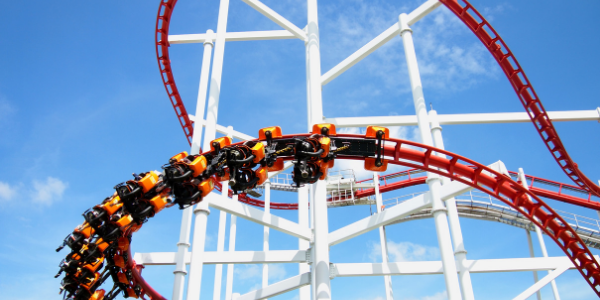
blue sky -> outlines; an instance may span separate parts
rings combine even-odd
[[[0,299],[58,299],[59,280],[52,278],[64,253],[53,252],[63,238],[82,220],[81,213],[112,193],[114,184],[130,179],[130,173],[158,169],[173,155],[189,148],[160,80],[154,49],[154,28],[159,1],[92,2],[4,1],[0,70],[0,224],[5,229],[0,232]],[[596,1],[500,1],[476,0],[472,1],[505,40],[525,70],[547,110],[593,110],[599,106],[600,59],[596,53],[600,43],[596,36],[600,4]],[[304,46],[300,40],[229,42],[225,48],[225,61],[218,123],[254,136],[261,127],[280,125],[286,134],[306,131],[306,107]],[[413,27],[426,100],[440,113],[517,112],[524,111],[506,78],[477,39],[443,6]],[[406,115],[414,113],[401,40],[396,38],[323,88],[323,109],[326,117]],[[522,167],[528,174],[563,182],[569,181],[548,152],[531,124],[513,124],[444,126],[445,148],[485,164],[503,160],[510,171]],[[414,10],[422,1],[349,1],[322,1],[319,9],[323,73],[397,21],[398,14]],[[525,231],[506,225],[462,218],[461,222],[469,259],[528,257]],[[388,240],[395,252],[391,259],[439,260],[433,219],[426,219],[388,227]],[[598,122],[592,121],[554,124],[572,157],[592,180],[600,179],[600,170],[596,151],[600,146]],[[143,252],[176,250],[181,212],[174,208],[162,212],[134,236],[133,250]],[[188,111],[194,111],[202,54],[201,44],[173,45],[170,50],[175,77]],[[216,28],[217,1],[180,1],[174,11],[171,34],[201,33]],[[473,274],[475,294],[478,299],[505,299],[514,297],[532,283],[531,273]],[[396,299],[445,299],[442,276],[393,277]],[[332,281],[333,295],[336,299],[373,300],[385,297],[382,278],[337,278]],[[378,232],[373,232],[331,248],[333,262],[377,262]],[[239,0],[231,0],[228,31],[271,30],[280,28]],[[592,291],[576,271],[569,271],[557,280],[562,299],[593,299]],[[302,29],[306,21],[306,4],[300,0],[263,1]],[[262,246],[262,227],[245,221],[238,226],[238,250],[260,250]],[[368,206],[330,209],[330,231],[369,215]],[[168,298],[171,294],[174,267],[150,267],[143,271],[149,281]],[[260,269],[250,265],[237,267],[234,292],[245,293],[260,283]],[[271,230],[272,249],[296,249],[297,240]],[[273,266],[271,283],[297,274],[297,265]],[[216,250],[217,210],[211,210],[207,250]],[[590,217],[598,217],[594,211],[551,201],[552,207]],[[214,267],[205,267],[202,298],[211,298]],[[394,128],[397,137],[415,140],[415,128]],[[275,193],[272,201],[293,202],[296,194]],[[546,239],[550,255],[561,256],[562,252]],[[273,212],[296,221],[296,212]],[[296,299],[294,291],[276,299]],[[384,198],[408,193],[402,191]],[[543,293],[551,297],[549,287]]]

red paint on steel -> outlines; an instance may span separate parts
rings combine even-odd
[[[145,295],[149,296],[151,300],[168,300],[155,290],[145,281],[141,275],[141,270],[144,266],[138,266],[133,259],[133,256],[131,252],[131,247],[129,247],[127,251],[128,257],[127,264],[126,268],[132,271],[133,282],[133,286],[139,285],[142,289],[142,297],[145,293]]]
[[[600,187],[596,185],[593,181],[586,177],[575,162],[570,157],[539,98],[520,65],[513,54],[503,40],[479,12],[466,0],[462,0],[464,6],[455,0],[439,0],[443,4],[453,12],[475,34],[491,53],[501,67],[511,84],[539,134],[547,147],[563,171],[579,186],[591,192],[596,196],[600,196]]]
[[[192,145],[193,127],[176,85],[172,71],[168,48],[170,45],[168,41],[169,28],[172,13],[177,1],[178,0],[163,0],[160,4],[157,17],[155,36],[155,41],[158,64],[162,80],[172,105],[189,144]]]

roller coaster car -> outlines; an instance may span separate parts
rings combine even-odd
[[[331,141],[328,137],[316,134],[314,134],[307,138],[303,139],[295,139],[295,151],[294,160],[293,179],[297,186],[308,183],[311,184],[326,176],[326,172],[329,165],[328,161],[333,160],[334,154],[329,152]]]
[[[198,203],[214,189],[214,185],[215,181],[214,177],[210,177],[203,181],[194,178],[188,182],[173,185],[172,191],[175,197],[174,203],[179,205],[180,209],[183,209],[191,205]]]
[[[389,139],[389,129],[384,127],[368,126],[366,132],[365,137],[369,138],[373,138],[377,139],[376,152],[376,158],[369,157],[365,158],[364,168],[369,171],[382,172],[387,170],[388,160],[384,159],[383,158],[384,141]]]
[[[231,175],[229,183],[231,188],[235,194],[246,191],[252,189],[266,181],[268,174],[267,168],[262,166],[255,170],[248,168],[243,168],[238,170],[235,174]]]
[[[299,160],[301,161],[293,161],[294,165],[292,176],[293,180],[299,188],[303,184],[310,184],[314,183],[318,180],[325,175],[321,170],[319,163],[312,161]]]

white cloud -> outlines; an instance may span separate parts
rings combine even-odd
[[[32,199],[35,202],[47,205],[51,204],[55,201],[62,198],[63,193],[68,186],[68,183],[63,182],[59,179],[52,177],[47,177],[45,181],[41,181],[33,180],[33,186],[34,190]]]
[[[13,199],[13,197],[16,193],[16,192],[15,188],[10,186],[8,183],[0,182],[0,200],[4,200],[8,201]]]
[[[269,280],[273,280],[275,282],[279,281],[285,278],[287,274],[285,268],[282,264],[269,264],[268,270]]]
[[[414,261],[422,261],[435,260],[439,259],[439,248],[435,247],[416,244],[409,242],[401,242],[397,243],[388,239],[387,245],[389,260],[393,262]],[[368,243],[369,253],[369,257],[373,262],[381,261],[381,244],[372,241]],[[431,299],[437,299],[436,297]]]
[[[239,280],[247,280],[258,279],[262,278],[263,264],[246,264],[244,265],[240,265],[235,267],[234,272]],[[287,274],[284,266],[280,264],[269,264],[268,266],[269,280],[279,281],[285,278]]]

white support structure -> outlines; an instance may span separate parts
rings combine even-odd
[[[270,216],[270,197],[271,199],[270,192],[270,182],[268,178],[264,184],[265,194],[265,205],[264,210],[265,214],[264,217],[267,218]],[[265,252],[269,251],[269,227],[265,226],[263,229],[263,251]],[[268,286],[268,275],[269,277],[268,268],[268,264],[263,264],[262,277],[262,287],[264,288]],[[267,220],[263,220],[266,222]]]
[[[461,293],[455,264],[447,218],[446,209],[439,194],[441,186],[441,180],[438,175],[428,172],[427,181],[431,194],[433,204],[432,211],[437,233],[439,247],[444,269],[444,275],[448,297],[450,300],[461,299]],[[429,121],[425,104],[423,90],[412,36],[412,32],[408,22],[408,16],[405,14],[400,14],[399,18],[400,32],[403,42],[408,71],[421,140],[424,144],[433,146]]]
[[[308,250],[273,250],[271,251],[250,251],[204,252],[204,264],[247,264],[270,263],[307,263]],[[152,253],[137,253],[133,256],[137,263],[143,265],[174,265],[176,252],[154,252]],[[190,264],[191,260],[191,256],[189,252],[185,257],[184,264]]]
[[[379,174],[376,172],[374,172],[373,177],[374,187],[376,199],[376,209],[378,214],[382,213],[383,209],[384,209],[381,195],[379,189],[379,185],[380,183],[379,178]],[[379,229],[380,240],[382,259],[383,263],[389,263],[388,253],[387,242],[385,230],[385,226],[381,226]],[[386,293],[386,300],[392,300],[394,299],[392,283],[391,276],[385,274],[384,278],[384,282]]]
[[[308,197],[308,188],[305,186],[298,189],[298,222],[300,226],[309,228]],[[304,286],[299,288],[299,300],[310,300],[311,295],[310,290],[308,286]],[[303,251],[307,251],[308,254],[313,250],[309,250],[310,244],[308,240],[299,239],[298,242],[299,250]],[[310,272],[310,266],[306,263],[299,263],[299,275]]]
[[[246,204],[241,203],[234,200],[226,199],[214,199],[214,198],[207,201],[211,207],[218,209],[256,223],[302,239],[309,240],[311,239],[311,234],[309,229],[298,224],[283,218],[270,214]]]
[[[438,115],[438,123],[441,125],[456,125],[479,124],[523,123],[528,123],[532,121],[526,112],[509,112],[507,113],[481,113],[459,114],[442,114]],[[337,128],[360,127],[365,127],[369,125],[380,126],[414,126],[418,125],[417,118],[414,114],[405,116],[391,116],[369,117],[326,118],[324,122],[335,124]],[[572,111],[549,111],[548,116],[553,122],[568,121],[596,121],[600,122],[600,108],[594,110]]]
[[[465,248],[461,229],[456,201],[454,197],[445,198],[445,204],[447,209],[448,219],[454,250],[454,254],[459,271],[459,279],[464,300],[475,300],[470,274],[469,272],[464,266],[467,252]],[[435,110],[430,110],[429,114],[431,125],[431,132],[433,139],[434,147],[444,150],[445,149],[442,135],[442,129],[438,122],[437,113]],[[446,177],[442,177],[442,188],[451,185],[451,180]],[[439,156],[446,158],[446,156],[438,152]]]
[[[547,249],[546,248],[541,229],[538,226],[534,225],[535,230],[543,257],[548,257]],[[525,189],[529,189],[524,172],[522,168],[519,168],[518,171],[519,180],[521,184]],[[551,280],[551,285],[553,293],[555,300],[560,300],[560,297],[556,283],[554,280]],[[543,284],[540,288],[544,286],[546,284]],[[539,282],[539,280],[536,284],[536,286]],[[547,275],[545,278],[548,277]],[[561,274],[556,275],[557,276]]]
[[[264,288],[250,292],[246,294],[233,298],[233,300],[247,300],[264,299],[282,294],[302,287],[310,284],[310,280],[311,274],[309,272],[289,278]]]
[[[313,300],[327,300],[332,298],[331,292],[329,268],[328,220],[328,216],[326,196],[326,181],[319,180],[313,186],[312,205],[314,220],[314,236],[313,243],[314,259],[312,265],[314,277],[314,284],[313,288],[314,296]],[[306,45],[307,87],[307,95],[309,126],[310,127],[314,124],[322,123],[323,119],[322,94],[321,91],[321,65],[319,32],[317,0],[307,0],[307,25],[306,29],[307,35]]]
[[[190,246],[189,240],[193,213],[193,207],[188,207],[183,211],[179,243],[178,241],[177,264],[174,272],[175,276],[172,298],[175,300],[182,300],[185,282],[185,276],[187,273],[184,261],[187,251]],[[212,56],[213,40],[214,38],[212,29],[206,32],[207,37],[204,41],[204,47],[198,94],[196,108],[196,115],[203,116],[205,111],[210,65]],[[198,154],[200,150],[200,143],[203,127],[196,125],[192,139],[191,154]]]
[[[247,4],[277,24],[284,28],[295,36],[303,41],[307,41],[307,36],[305,32],[283,17],[274,11],[264,4],[257,0],[242,0]]]
[[[405,201],[389,209],[387,209],[380,213],[367,217],[343,227],[330,233],[329,236],[329,245],[332,246],[380,227],[394,222],[413,213],[417,212],[424,208],[431,207],[432,203],[430,193],[426,193],[426,194],[418,196],[410,200]]]
[[[526,232],[528,243],[530,255],[531,258],[535,257],[534,249],[530,231],[527,229],[526,228]],[[534,284],[538,282],[539,278],[538,279],[538,274],[536,270],[533,271]],[[538,290],[536,293],[537,298],[538,300],[542,300],[541,296],[541,292]]]
[[[229,5],[229,0],[221,0],[219,10],[217,25],[216,39],[210,84],[209,97],[206,118],[206,127],[204,136],[203,147],[206,149],[210,147],[209,143],[216,137],[216,129],[221,82],[224,55],[225,43],[225,35],[227,24]],[[194,208],[195,219],[190,270],[186,300],[200,300],[203,264],[203,255],[205,244],[207,222],[209,213],[208,204],[211,200],[218,197],[215,193],[211,193]]]
[[[390,27],[371,41],[334,67],[323,75],[321,78],[322,85],[325,85],[337,77],[376,50],[391,40],[399,34],[401,30],[399,23],[396,23]],[[442,4],[437,0],[429,0],[414,11],[408,15],[407,21],[409,26],[410,26]]]
[[[381,276],[390,275],[394,276],[407,275],[427,275],[444,274],[442,261],[410,261],[412,262],[376,263],[338,263],[334,264],[334,277],[341,277],[370,276]],[[514,272],[540,270],[572,269],[576,268],[567,256],[562,257],[534,258],[485,259],[477,260],[466,260],[466,266],[470,273]],[[597,260],[599,256],[594,256]]]
[[[535,258],[530,234],[527,230],[531,258],[467,260],[455,197],[470,190],[470,186],[428,172],[427,178],[428,192],[384,209],[379,187],[379,175],[375,172],[372,183],[336,184],[328,187],[325,181],[297,188],[298,196],[298,223],[271,214],[271,179],[264,183],[265,206],[263,210],[238,202],[236,194],[231,201],[228,197],[228,182],[222,182],[222,194],[211,193],[194,208],[190,207],[183,211],[180,236],[176,252],[136,253],[134,259],[140,265],[176,265],[173,300],[183,300],[185,277],[189,265],[187,300],[200,300],[203,265],[215,264],[213,300],[221,300],[223,270],[221,265],[227,264],[225,300],[265,299],[298,289],[300,300],[329,300],[333,298],[330,279],[337,277],[364,276],[384,276],[386,300],[394,299],[391,276],[443,274],[449,300],[474,300],[470,273],[534,271],[535,283],[514,299],[525,299],[536,293],[541,300],[540,288],[550,283],[556,299],[560,299],[554,279],[567,270],[576,268],[567,257],[548,257],[541,230],[535,227],[543,256]],[[217,124],[223,66],[225,43],[235,41],[298,39],[305,43],[308,132],[312,131],[312,125],[322,123],[332,123],[338,128],[376,126],[418,126],[421,140],[425,144],[444,149],[440,125],[531,122],[527,112],[450,114],[427,113],[420,75],[410,27],[442,4],[437,0],[428,0],[408,14],[400,14],[398,21],[324,74],[321,69],[321,64],[317,0],[307,0],[307,27],[297,26],[258,0],[241,0],[285,30],[226,32],[230,0],[220,0],[216,34],[211,29],[202,34],[169,35],[169,44],[203,43],[204,49],[195,116],[189,115],[195,127],[190,154],[198,154],[201,144],[206,149],[219,132],[239,140],[255,140],[254,136]],[[342,118],[324,118],[322,92],[323,87],[398,35],[402,38],[416,115]],[[389,262],[385,226],[430,208],[434,220],[441,257],[441,261]],[[375,187],[375,198],[377,213],[329,233],[327,197],[327,188],[348,189],[353,193],[355,189]],[[379,230],[383,263],[330,263],[329,247],[358,236],[375,229]],[[263,251],[235,251],[238,216],[263,226]],[[234,264],[262,264],[262,288],[242,295],[233,292]],[[600,108],[592,110],[547,112],[552,121],[600,121]],[[299,275],[269,285],[268,265],[274,263],[293,263],[299,265]],[[205,245],[209,207],[220,210],[216,251],[205,252]],[[270,250],[269,236],[271,228],[298,238],[298,250]],[[488,167],[509,176],[503,163],[499,161]],[[225,251],[227,213],[231,214],[228,251]],[[195,215],[192,251],[188,252],[193,215]],[[294,165],[286,161],[284,170],[268,173],[269,179]],[[548,275],[538,281],[537,271],[548,271]],[[524,174],[521,169],[519,174],[525,186]]]

